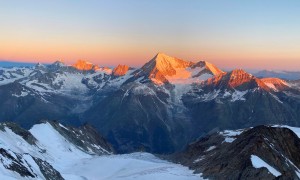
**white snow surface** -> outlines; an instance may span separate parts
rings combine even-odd
[[[224,142],[231,143],[236,139],[235,136],[237,136],[241,134],[244,130],[245,129],[242,129],[238,130],[226,130],[218,133],[221,135],[225,137],[225,138]]]
[[[280,176],[281,174],[281,173],[271,166],[264,161],[262,159],[255,155],[251,155],[251,160],[253,167],[257,168],[261,168],[263,167],[267,168],[270,173],[271,173],[276,177]]]
[[[51,78],[46,77],[47,81],[42,83],[38,78],[34,76],[39,72],[44,75],[46,72],[40,69],[39,70],[32,68],[17,68],[19,67],[11,68],[0,68],[0,86],[12,83],[18,80],[21,84],[38,93],[42,95],[46,93],[52,93],[68,95],[75,96],[80,96],[89,92],[90,88],[92,87],[99,91],[106,86],[117,88],[121,86],[124,82],[132,76],[131,73],[135,70],[130,70],[123,76],[116,78],[111,78],[107,79],[106,75],[111,75],[111,69],[106,68],[102,68],[91,73],[73,72],[66,71],[62,72],[51,72]],[[16,97],[23,97],[29,94],[24,91],[13,95]],[[103,78],[102,82],[94,80],[94,78],[100,79]],[[84,84],[82,80],[86,80],[88,85]]]
[[[216,146],[211,146],[206,150],[204,151],[207,152],[212,150],[216,148]]]
[[[245,98],[243,96],[248,93],[247,89],[246,91],[237,91],[237,90],[232,94],[232,98],[231,101],[233,102],[239,100],[245,100]]]
[[[144,180],[163,179],[186,180],[197,180],[201,179],[200,175],[194,174],[186,167],[176,164],[171,163],[160,159],[151,154],[145,153],[131,153],[133,154],[117,155],[111,155],[94,157],[94,158],[83,159],[77,162],[72,166],[64,170],[63,176],[67,179],[83,179],[96,180],[100,179],[111,180],[122,179],[126,180],[139,179]]]
[[[29,76],[32,71],[32,69],[28,68],[19,68],[15,67],[11,68],[4,68],[0,67],[0,71],[3,71],[3,74],[0,74],[0,86],[8,84],[25,77]]]
[[[37,165],[30,156],[37,157],[46,161],[52,165],[55,169],[59,171],[64,178],[70,180],[97,180],[102,179],[107,180],[126,179],[124,180],[139,179],[143,180],[164,179],[186,180],[201,179],[201,175],[197,174],[193,174],[193,171],[181,165],[172,163],[158,158],[151,154],[145,153],[137,153],[118,155],[108,155],[98,156],[88,154],[82,151],[75,145],[71,143],[66,139],[48,123],[42,123],[34,126],[29,130],[34,137],[38,140],[36,145],[31,145],[20,136],[14,133],[11,129],[5,127],[4,131],[0,131],[0,148],[3,148],[9,151],[11,155],[15,157],[15,153],[23,154],[23,158],[30,164],[35,174],[37,174],[39,179],[44,179],[44,178]],[[31,179],[22,177],[18,174],[12,171],[7,170],[2,164],[10,164],[10,161],[5,161],[0,164],[0,179]]]

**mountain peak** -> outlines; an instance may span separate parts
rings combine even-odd
[[[46,66],[51,70],[52,70],[56,71],[61,69],[62,68],[66,67],[66,66],[63,61],[58,61],[60,60],[56,61],[53,63],[49,65]]]
[[[250,79],[254,77],[254,76],[248,73],[242,69],[236,69],[232,70],[230,73],[229,71],[230,78],[231,80],[238,79]]]
[[[262,78],[261,81],[265,83],[267,86],[275,91],[280,91],[288,89],[290,87],[288,83],[285,81],[281,79],[277,78]]]
[[[169,56],[163,53],[159,53],[151,60],[154,61],[155,61],[155,67],[166,75],[173,75],[174,73],[175,72],[171,69],[178,68],[185,68],[193,64],[192,62],[183,60],[178,58]]]
[[[235,89],[238,88],[244,90],[246,90],[256,88],[261,88],[265,90],[269,91],[270,89],[264,82],[252,75],[241,69],[235,69],[230,72],[226,73],[222,73],[209,79],[204,83],[207,85],[212,85],[213,87],[224,88],[231,88]]]
[[[163,53],[158,53],[158,54],[142,67],[142,69],[144,69],[150,72],[154,73],[157,71],[158,71],[163,74],[161,75],[167,76],[171,76],[176,74],[176,68],[185,68],[191,65],[193,63],[188,61],[183,60],[173,57],[167,55]]]
[[[210,77],[224,72],[222,71],[212,64],[207,62],[203,61],[196,63],[169,56],[163,53],[158,53],[148,62],[141,68],[137,71],[135,77],[136,79],[143,76],[149,79],[154,83],[159,85],[167,83],[176,84],[189,84],[205,80]]]
[[[166,57],[164,56],[171,57],[162,52],[158,52],[156,55],[156,57]]]
[[[250,74],[242,69],[234,69],[236,70],[232,70],[228,75],[229,75],[229,81],[228,83],[229,87],[234,88],[244,85],[245,85],[249,88],[251,88],[258,87],[268,91],[270,90],[268,86],[263,82],[262,81],[251,74]]]
[[[66,66],[64,62],[60,60],[58,60],[56,61],[50,65],[60,67]]]
[[[98,66],[91,63],[87,61],[83,60],[79,60],[73,65],[72,65],[73,67],[79,70],[87,71],[92,70],[96,70],[100,68]]]
[[[118,66],[114,68],[112,74],[115,76],[123,76],[128,72],[129,68],[129,66],[125,65],[121,65],[119,64]]]
[[[45,67],[42,63],[38,62],[35,66],[36,70],[38,68],[44,68]]]

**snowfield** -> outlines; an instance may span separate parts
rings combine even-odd
[[[129,180],[133,179],[146,180],[165,179],[180,180],[200,180],[200,175],[195,174],[190,170],[186,167],[176,164],[161,160],[151,154],[145,153],[132,153],[134,154],[116,155],[108,155],[84,159],[74,162],[74,165],[62,170],[62,176],[66,179],[83,180],[87,179],[92,180],[113,180],[120,179]]]
[[[6,168],[13,162],[8,159],[0,155],[0,179],[45,179],[39,168],[32,158],[31,156],[39,158],[51,164],[62,176],[65,180],[111,180],[122,179],[129,180],[133,179],[146,180],[164,179],[181,180],[198,180],[202,177],[198,174],[193,174],[193,171],[181,165],[162,160],[149,153],[137,153],[118,155],[104,155],[100,156],[96,155],[91,155],[83,151],[75,145],[70,142],[63,136],[49,123],[44,123],[33,126],[29,131],[37,140],[36,145],[31,145],[20,136],[16,134],[10,129],[6,127],[2,130],[0,130],[0,148],[6,149],[9,153],[11,155],[15,157],[17,153],[23,154],[24,160],[38,177],[36,178],[26,177],[22,177],[17,173]]]

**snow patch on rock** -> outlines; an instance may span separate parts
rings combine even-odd
[[[264,161],[262,159],[255,155],[251,155],[251,160],[253,167],[258,168],[263,168],[263,167],[268,169],[268,171],[274,175],[276,177],[280,176],[281,174],[281,173],[271,166]]]

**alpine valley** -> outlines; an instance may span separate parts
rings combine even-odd
[[[20,67],[0,68],[0,121],[4,123],[0,124],[0,177],[17,179],[21,177],[29,179],[149,179],[198,179],[202,178],[221,179],[300,179],[300,148],[299,129],[294,127],[300,126],[300,80],[282,79],[271,77],[257,77],[241,69],[236,69],[226,72],[206,61],[193,62],[172,57],[163,53],[159,53],[140,68],[134,68],[127,65],[119,65],[114,68],[102,67],[80,59],[73,65],[67,65],[59,61],[49,65],[37,64],[31,67]],[[159,158],[151,154],[158,154]]]

